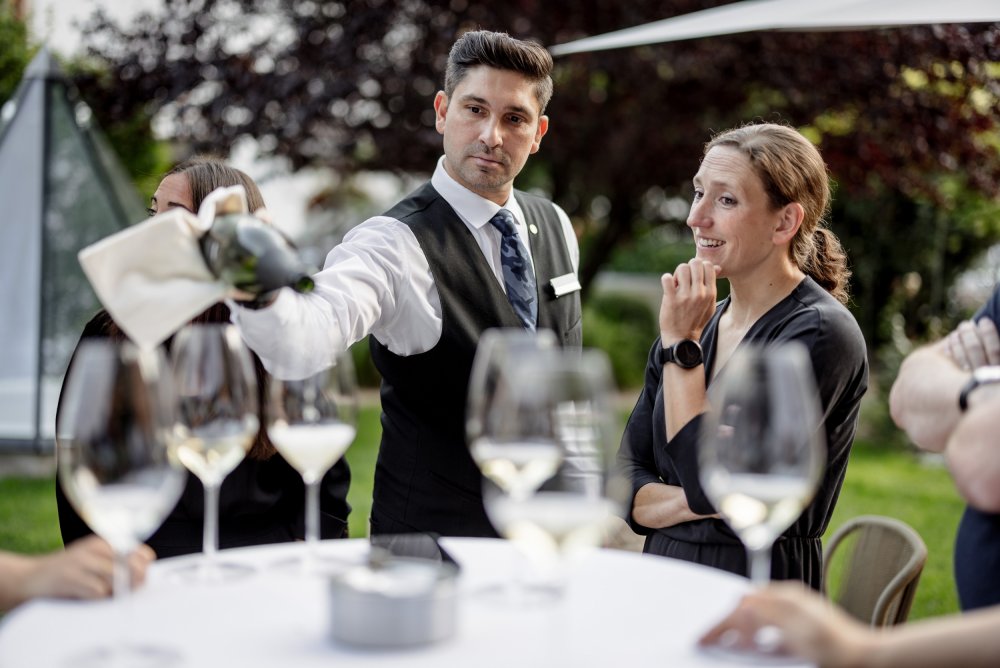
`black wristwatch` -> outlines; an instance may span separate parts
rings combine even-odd
[[[961,411],[966,411],[968,407],[969,397],[972,392],[981,385],[987,384],[1000,383],[1000,366],[982,366],[973,370],[972,375],[961,390],[958,401],[959,406]]]
[[[703,352],[699,343],[691,339],[681,339],[672,345],[667,347],[661,347],[658,354],[658,360],[661,365],[665,365],[669,363],[674,363],[682,368],[687,369],[693,368],[703,363]]]

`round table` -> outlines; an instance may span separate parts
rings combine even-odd
[[[91,602],[35,600],[6,615],[0,628],[0,666],[62,667],[84,649],[122,639],[170,646],[181,655],[181,666],[196,668],[244,668],[376,666],[478,667],[575,666],[727,666],[724,661],[695,647],[700,634],[729,611],[749,588],[748,580],[721,571],[671,559],[616,550],[593,550],[565,563],[568,586],[559,602],[529,607],[512,605],[481,594],[489,585],[508,580],[523,564],[523,557],[506,540],[447,538],[440,542],[461,565],[456,632],[452,638],[429,646],[400,649],[363,649],[336,643],[330,636],[330,583],[323,578],[284,572],[271,566],[304,548],[301,542],[223,551],[221,557],[255,566],[256,574],[230,583],[192,584],[169,576],[171,569],[198,556],[162,560],[152,565],[146,586],[124,600]],[[369,543],[359,540],[325,541],[321,547],[324,553],[361,563]]]

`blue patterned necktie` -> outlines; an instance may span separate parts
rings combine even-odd
[[[535,275],[526,250],[517,233],[514,218],[509,210],[501,208],[489,223],[501,232],[500,252],[502,269],[508,300],[525,328],[532,331],[536,330],[537,314],[537,293]]]

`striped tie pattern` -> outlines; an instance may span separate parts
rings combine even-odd
[[[537,316],[537,296],[536,281],[532,266],[525,249],[517,233],[513,214],[508,210],[503,208],[488,222],[501,232],[500,252],[502,269],[508,299],[525,328],[532,331],[536,330]]]

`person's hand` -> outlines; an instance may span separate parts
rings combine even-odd
[[[968,371],[984,366],[1000,364],[1000,336],[995,325],[990,318],[981,318],[978,322],[964,321],[945,337],[943,349],[961,369]]]
[[[114,554],[107,542],[96,536],[91,535],[73,542],[64,550],[35,558],[35,564],[23,581],[25,600],[36,597],[51,597],[89,599],[109,596],[112,592]],[[156,558],[153,550],[146,545],[141,545],[127,558],[133,588],[144,583],[147,566]]]
[[[776,640],[779,651],[813,661],[823,666],[853,666],[859,656],[863,656],[877,638],[869,629],[846,615],[827,600],[798,582],[779,582],[745,596],[734,611],[705,634],[699,641],[700,646],[720,646],[730,648],[752,648],[756,634],[771,636]]]
[[[678,266],[674,273],[664,273],[661,278],[663,293],[659,316],[659,323],[663,344],[668,345],[685,338],[699,340],[702,331],[714,312],[717,294],[716,283],[717,267],[709,262],[695,258]]]

